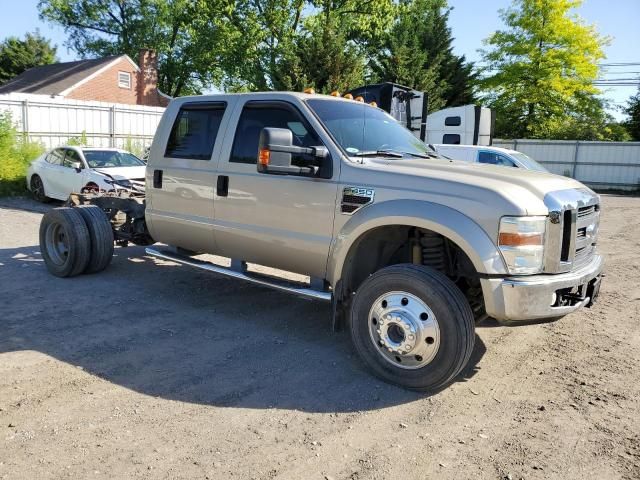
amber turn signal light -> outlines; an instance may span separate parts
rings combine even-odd
[[[526,234],[522,233],[509,233],[503,232],[499,234],[499,246],[510,246],[514,247],[521,246],[536,246],[543,245],[543,235],[539,233]]]
[[[270,151],[267,149],[265,149],[264,148],[259,150],[258,160],[260,165],[264,165],[265,166],[269,165],[270,159]]]
[[[303,93],[308,94],[315,94],[315,90],[314,89],[309,87],[310,88],[305,88],[303,92]]]

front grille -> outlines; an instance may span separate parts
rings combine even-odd
[[[577,217],[580,218],[586,217],[591,215],[597,211],[596,209],[596,205],[592,205],[590,206],[584,207],[580,207],[578,210]]]
[[[597,204],[577,208],[576,214],[575,237],[575,252],[573,262],[573,268],[577,268],[587,263],[591,258],[594,252],[598,226],[599,207]]]
[[[545,197],[545,204],[549,210],[544,258],[544,271],[550,273],[563,273],[578,268],[589,262],[595,254],[595,245],[600,213],[598,198],[592,191],[585,188],[561,190],[549,193]]]

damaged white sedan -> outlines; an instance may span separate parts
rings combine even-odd
[[[140,193],[144,193],[145,171],[145,163],[133,154],[124,150],[113,148],[96,148],[72,146],[66,146],[53,149],[45,153],[32,162],[28,168],[26,180],[28,188],[36,199],[43,202],[52,199],[66,200],[71,193],[82,193],[106,191],[111,192],[126,190]]]

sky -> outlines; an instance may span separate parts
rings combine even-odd
[[[585,0],[577,12],[587,23],[595,24],[600,34],[610,37],[611,43],[605,49],[606,59],[602,63],[638,63],[639,65],[622,67],[608,67],[602,77],[607,79],[624,78],[640,78],[640,0]],[[454,51],[460,55],[464,54],[469,60],[476,61],[480,60],[477,49],[482,47],[482,40],[486,38],[494,31],[503,27],[497,11],[510,5],[510,0],[448,0],[453,9],[450,16],[450,24],[454,38]],[[38,0],[0,0],[0,40],[7,36],[23,36],[25,32],[39,29],[41,34],[50,39],[58,46],[58,58],[62,61],[70,61],[76,59],[75,53],[64,46],[66,35],[62,29],[42,21],[38,16],[37,6]],[[614,109],[609,111],[619,120],[624,115],[614,108],[624,104],[637,89],[634,85],[623,87],[607,87],[602,94],[611,101]]]

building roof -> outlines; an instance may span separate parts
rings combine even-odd
[[[97,59],[90,59],[47,65],[31,68],[4,84],[0,86],[0,94],[16,92],[33,94],[54,95],[59,95],[70,90],[79,83],[89,78],[121,57],[128,59],[135,65],[126,55],[116,55]]]

